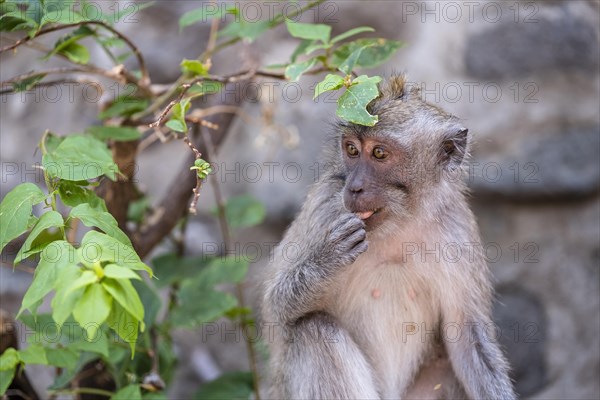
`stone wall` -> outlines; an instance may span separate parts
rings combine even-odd
[[[373,73],[407,72],[410,82],[421,87],[424,98],[463,118],[474,138],[468,178],[472,193],[472,205],[478,218],[498,293],[494,312],[512,368],[517,390],[523,398],[584,399],[599,397],[600,349],[600,208],[599,204],[600,152],[599,1],[505,1],[445,2],[337,1],[322,7],[318,15],[305,15],[306,22],[332,22],[335,34],[360,25],[373,26],[381,36],[407,42],[393,59]],[[255,282],[268,258],[267,244],[276,242],[297,211],[315,174],[315,163],[336,107],[330,99],[312,100],[310,87],[318,78],[303,78],[298,86],[275,82],[244,107],[245,119],[240,119],[219,154],[219,172],[226,194],[251,193],[266,204],[269,214],[266,225],[240,233],[236,239],[242,244],[259,241],[263,259],[253,264],[247,291],[250,298],[256,297]],[[75,131],[94,121],[95,105],[63,99],[60,103],[26,102],[15,96],[1,101],[0,156],[3,162],[34,162],[33,148],[45,127],[64,133]],[[192,57],[203,49],[207,27],[191,28],[179,40],[176,17],[196,5],[190,2],[162,1],[139,14],[139,23],[123,26],[145,52],[154,81],[167,82],[177,77],[178,66],[167,58]],[[221,371],[245,368],[243,342],[213,338],[205,343],[197,332],[177,332],[181,362],[170,396],[183,397],[192,393],[199,381],[213,378]],[[235,71],[246,60],[258,59],[267,64],[286,61],[295,44],[281,28],[255,43],[237,45],[215,60],[216,70]],[[168,166],[175,166],[186,146],[180,143],[151,147],[141,156],[139,180],[148,193],[159,195],[165,190],[159,178],[170,179]],[[202,215],[191,221],[188,240],[191,255],[202,251],[202,243],[218,240],[209,217]],[[0,272],[3,308],[16,309],[15,301],[27,286],[27,276],[9,273],[4,267]],[[3,80],[16,72],[30,68],[26,57],[1,56]],[[2,196],[23,177],[6,176],[3,168]],[[210,185],[201,196],[201,209],[206,211],[213,205]],[[266,126],[260,123],[272,111],[275,125]],[[259,165],[262,176],[255,180],[254,165]]]

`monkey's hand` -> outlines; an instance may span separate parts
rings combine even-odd
[[[359,255],[366,251],[368,247],[364,222],[356,215],[350,213],[344,213],[339,218],[332,222],[321,245],[316,250],[313,256],[315,264],[328,269],[336,269],[351,264],[357,259]]]

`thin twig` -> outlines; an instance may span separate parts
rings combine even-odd
[[[142,77],[139,81],[139,86],[146,87],[150,84],[149,74],[145,64],[145,61],[138,47],[125,35],[120,32],[104,21],[80,21],[82,22],[53,26],[40,30],[37,34],[32,37],[27,36],[20,39],[10,45],[0,48],[0,53],[11,50],[33,39],[51,32],[87,25],[95,25],[100,26],[114,34],[126,43],[134,53],[137,59],[140,69]]]
[[[98,84],[98,82],[89,80],[65,79],[42,82],[35,84],[30,90],[32,90],[43,87],[50,87],[59,85],[64,84],[80,84],[85,83],[94,84]],[[8,88],[4,89],[0,89],[0,95],[19,93],[20,92],[12,88]]]
[[[214,81],[225,84],[247,79],[257,72],[253,70],[247,70],[238,73],[226,76],[218,76],[212,75],[204,77],[199,77],[181,86],[181,90],[177,98],[169,103],[166,108],[162,111],[157,120],[149,125],[150,128],[157,127],[161,125],[169,112],[176,104],[180,102],[191,87],[204,81]]]
[[[108,397],[112,397],[115,393],[110,391],[94,388],[88,388],[84,387],[82,388],[69,389],[49,390],[48,393],[51,394],[72,394],[70,395],[79,394],[85,394],[98,395]]]
[[[160,96],[145,110],[133,115],[131,119],[134,120],[139,120],[159,110],[164,103],[176,93],[179,88],[186,80],[185,76],[181,76],[173,83],[170,89]],[[285,21],[285,17],[289,18],[293,18],[298,15],[309,9],[319,5],[326,0],[316,0],[293,12],[285,15],[281,14],[275,17],[273,27],[277,26]],[[202,60],[206,60],[219,51],[240,41],[242,38],[237,37],[215,45],[211,51],[209,48],[197,59]]]
[[[233,247],[230,228],[226,218],[225,209],[225,203],[223,195],[220,189],[220,184],[216,174],[210,174],[211,181],[214,195],[217,206],[219,223],[225,245],[225,254],[228,254]],[[255,396],[255,400],[260,400],[259,382],[259,378],[257,362],[255,350],[253,345],[246,337],[245,341],[251,370],[253,377]],[[209,160],[215,160],[216,155],[215,147],[207,130],[201,128],[202,132],[202,137],[205,144]],[[236,295],[241,308],[245,308],[245,301],[242,282],[236,285]],[[241,331],[246,332],[247,323],[245,318],[242,314],[240,318]]]
[[[193,197],[188,210],[190,214],[196,215],[197,211],[196,210],[200,194],[200,190],[202,185],[202,180],[196,171],[196,185],[193,190]],[[188,146],[194,152],[195,160],[201,159],[202,155],[198,149],[194,146],[190,139],[188,135],[186,135],[183,140]],[[198,134],[198,129],[202,129],[199,124],[194,124],[192,130],[193,128],[193,135],[196,137]]]
[[[54,68],[46,70],[34,71],[19,75],[13,77],[8,80],[0,82],[0,85],[7,85],[27,79],[40,75],[54,75],[59,74],[80,73],[84,73],[98,75],[106,77],[114,80],[118,80],[122,81],[122,76],[119,80],[119,76],[114,74],[109,71],[100,68],[85,66],[80,67],[64,67]]]

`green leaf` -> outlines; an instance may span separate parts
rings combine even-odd
[[[38,74],[28,78],[11,83],[12,87],[15,92],[19,92],[31,90],[32,88],[46,76],[46,74]]]
[[[19,352],[15,348],[9,347],[4,351],[0,357],[0,371],[4,371],[9,370],[16,367],[20,362]]]
[[[89,61],[90,55],[86,47],[77,43],[80,40],[94,34],[93,30],[86,26],[80,26],[78,29],[64,36],[56,42],[54,48],[42,59],[47,60],[56,54],[61,54],[65,56],[74,63],[85,64]]]
[[[83,236],[81,246],[77,251],[80,260],[86,265],[91,266],[97,262],[111,262],[135,270],[144,270],[152,277],[152,270],[145,264],[141,260],[133,248],[106,234],[95,231],[89,231]]]
[[[239,257],[229,256],[231,257],[220,257],[215,259],[200,273],[196,279],[196,285],[203,287],[212,287],[218,284],[225,283],[238,283],[243,280],[247,273],[248,265],[247,261],[239,259]]]
[[[370,114],[366,108],[369,103],[379,95],[379,90],[377,84],[383,79],[377,76],[373,77],[368,77],[364,74],[354,79],[353,83],[339,99],[336,113],[339,117],[353,123],[368,126],[372,126],[377,123],[378,117]]]
[[[146,212],[149,208],[149,201],[147,197],[143,197],[137,200],[130,202],[127,213],[127,219],[137,223],[141,223],[144,217]]]
[[[151,326],[155,324],[159,312],[162,306],[162,299],[156,290],[145,282],[138,280],[132,280],[131,283],[138,294],[144,307],[144,322],[145,326]]]
[[[362,26],[362,27],[353,28],[346,32],[336,36],[331,40],[331,43],[334,44],[347,38],[363,32],[373,32],[376,30],[371,27],[366,26]]]
[[[180,257],[173,253],[166,253],[154,258],[151,262],[154,268],[154,271],[158,280],[154,282],[157,288],[162,288],[180,282],[185,279],[190,278],[195,276],[212,261],[212,258],[206,255],[198,257]]]
[[[202,81],[204,82],[199,82],[191,87],[190,88],[187,93],[192,97],[195,97],[203,95],[219,93],[218,92],[222,89],[223,85],[222,83],[214,81]]]
[[[89,270],[83,270],[77,279],[70,284],[66,289],[65,295],[69,295],[79,289],[83,288],[87,288],[88,286],[98,282],[98,278],[97,274],[93,271]]]
[[[43,231],[52,227],[60,228],[64,226],[64,222],[61,214],[55,211],[50,211],[43,214],[37,222],[28,236],[26,240],[16,256],[13,264],[18,264],[23,260],[34,254],[41,252],[47,243],[42,244],[37,246],[32,249],[32,245],[34,241]]]
[[[142,397],[139,385],[129,385],[116,392],[111,398],[111,400],[142,400]]]
[[[92,340],[79,340],[73,343],[68,346],[71,350],[82,352],[92,352],[100,355],[108,359],[109,353],[109,340],[104,332],[100,331],[100,334],[93,336],[87,336]]]
[[[108,107],[98,115],[98,118],[104,120],[109,118],[118,117],[127,117],[144,110],[148,107],[149,101],[145,99],[141,99],[129,96],[122,96],[116,100]]]
[[[132,355],[132,360],[135,353],[135,344],[136,344],[139,332],[139,321],[128,312],[118,303],[113,303],[113,308],[106,322],[112,330],[113,329],[121,339],[127,343],[129,343]],[[112,356],[112,350],[111,348],[111,358]]]
[[[101,284],[97,283],[89,286],[85,289],[84,293],[75,306],[73,310],[73,315],[76,321],[86,330],[87,336],[87,340],[91,341],[95,340],[97,331],[105,320],[107,319],[111,309],[113,299],[107,292]]]
[[[337,90],[344,85],[344,78],[338,75],[332,74],[328,74],[323,81],[319,82],[315,88],[314,95],[313,99],[315,99],[323,93],[327,91]]]
[[[192,76],[208,76],[208,69],[206,65],[201,62],[197,60],[193,60],[183,59],[180,65],[183,73]]]
[[[366,47],[360,47],[351,53],[346,60],[345,60],[340,64],[338,68],[339,70],[347,75],[350,75],[354,69],[356,65],[361,54],[365,48]]]
[[[86,128],[85,132],[93,136],[97,139],[103,141],[109,140],[122,141],[130,141],[137,140],[141,137],[141,133],[137,129],[132,127],[114,126],[91,126]]]
[[[247,273],[248,262],[231,257],[226,257],[213,260],[210,265],[200,272],[196,278],[183,281],[181,288],[178,293],[179,305],[172,310],[171,319],[176,326],[193,327],[203,323],[212,321],[220,317],[237,305],[237,301],[235,297],[229,294],[213,290],[214,286],[221,283],[236,283],[241,281]]]
[[[331,26],[323,24],[314,24],[300,23],[289,20],[286,20],[286,25],[291,36],[302,39],[315,40],[319,40],[325,43],[329,42],[331,31]]]
[[[141,277],[131,269],[119,266],[115,264],[109,264],[104,267],[104,276],[109,278],[116,279],[128,279],[126,280],[132,279],[141,280]]]
[[[126,245],[133,247],[132,243],[125,233],[119,228],[116,220],[110,213],[91,207],[89,204],[85,203],[77,206],[71,210],[70,217],[79,219],[86,227],[97,227],[108,235],[116,239]]]
[[[113,162],[111,153],[107,147],[106,144],[90,136],[76,135],[66,137],[56,148],[53,152],[45,154],[42,159],[43,167],[50,176],[70,181],[81,181],[91,179],[105,175],[114,181],[116,179],[117,165]]]
[[[187,124],[184,122],[178,121],[180,120],[171,119],[165,123],[165,126],[174,131],[179,132],[186,133],[187,131]]]
[[[225,206],[225,216],[231,228],[244,228],[258,225],[264,221],[266,214],[266,209],[262,203],[251,196],[246,194],[229,198]],[[216,213],[215,209],[212,213]]]
[[[19,356],[22,361],[27,365],[31,364],[35,364],[48,365],[48,360],[46,354],[45,348],[39,343],[31,343],[27,348],[23,350],[19,350]]]
[[[219,32],[218,36],[238,37],[248,41],[253,41],[266,31],[275,25],[274,21],[265,20],[253,22],[245,21],[241,15],[239,21],[233,21],[220,31]]]
[[[170,318],[173,324],[178,327],[182,327],[191,328],[200,326],[201,324],[213,321],[222,316],[229,310],[233,308],[237,305],[237,300],[233,295],[213,290],[208,288],[201,292],[197,292],[195,288],[184,283],[181,290],[182,292],[178,297],[181,304],[175,307],[170,314]]]
[[[191,105],[189,98],[182,100],[178,103],[174,105],[171,112],[172,114],[171,119],[165,124],[169,128],[179,132],[187,132],[187,127],[185,119],[185,116]],[[176,122],[170,122],[174,120]]]
[[[46,195],[35,185],[31,183],[24,183],[17,186],[8,193],[6,195],[0,204],[0,219],[2,222],[0,225],[0,253],[8,243],[27,231],[32,213],[33,206],[46,198]]]
[[[221,19],[227,14],[233,13],[232,8],[216,7],[214,9],[204,6],[203,7],[193,10],[186,12],[179,20],[180,30],[197,22],[205,22],[211,19],[216,18]]]
[[[62,201],[66,206],[73,207],[86,203],[93,208],[102,211],[107,211],[107,209],[104,200],[99,197],[91,190],[83,187],[76,182],[60,180],[58,187],[58,193]]]
[[[317,62],[317,58],[313,58],[300,63],[294,63],[287,66],[285,70],[285,77],[292,81],[297,81],[300,77],[304,73],[312,68]]]
[[[359,39],[342,45],[334,51],[330,60],[330,66],[337,67],[342,64],[353,52],[362,47],[365,47],[355,65],[355,68],[373,68],[382,64],[390,58],[403,44],[402,42],[380,38],[370,38],[368,39]]]
[[[8,388],[12,382],[16,371],[16,367],[15,367],[5,370],[0,370],[0,396],[3,396]]]
[[[130,314],[136,319],[143,322],[144,316],[144,309],[139,296],[129,280],[105,279],[102,280],[102,285],[113,298],[116,301]],[[142,330],[144,329],[142,324]]]
[[[41,253],[40,261],[35,269],[33,281],[24,296],[17,317],[26,309],[29,309],[32,314],[35,315],[40,301],[54,288],[60,276],[64,270],[69,265],[76,269],[76,251],[68,242],[61,240],[50,243]]]
[[[78,289],[74,291],[69,290],[71,287],[73,282],[80,278],[82,274],[81,268],[74,264],[67,263],[58,274],[54,287],[56,294],[52,300],[52,317],[59,327],[66,321],[71,314],[74,307],[83,292],[83,289]]]
[[[64,47],[57,53],[63,54],[71,61],[78,64],[88,64],[90,57],[90,53],[86,47],[78,43],[72,43]]]
[[[56,7],[52,7],[49,11],[45,12],[41,19],[40,26],[41,27],[49,23],[62,24],[69,24],[81,22],[85,20],[80,14],[76,12],[70,7],[66,7],[61,9],[57,9]]]
[[[199,400],[246,399],[249,399],[253,391],[253,378],[251,372],[227,372],[218,378],[203,385],[199,391],[194,395],[194,399]]]
[[[10,385],[14,377],[17,367],[20,363],[19,354],[14,348],[7,348],[0,356],[0,395],[3,396]]]
[[[290,58],[291,62],[294,63],[299,55],[306,54],[307,54],[307,49],[316,43],[318,43],[314,40],[308,40],[306,39],[301,41],[292,54]],[[281,66],[284,67],[285,65]]]
[[[45,348],[46,356],[49,364],[57,367],[71,369],[77,362],[79,358],[79,354],[72,349],[68,348]]]

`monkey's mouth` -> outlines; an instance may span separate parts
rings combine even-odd
[[[378,209],[368,211],[360,212],[356,212],[356,215],[362,220],[366,220],[370,218],[372,216],[380,211],[381,210],[380,208]]]

